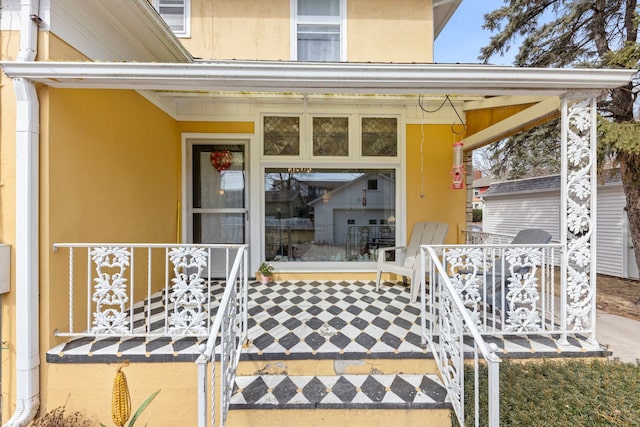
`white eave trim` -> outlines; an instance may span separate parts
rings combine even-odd
[[[269,61],[217,61],[180,64],[174,63],[46,62],[13,62],[0,62],[7,75],[12,78],[24,78],[53,87],[156,90],[244,91],[316,93],[416,94],[458,94],[499,95],[520,94],[556,96],[572,92],[596,93],[625,85],[631,80],[635,70],[612,69],[558,69],[520,68],[480,65],[336,63],[273,62]]]
[[[170,62],[192,62],[193,58],[176,37],[165,22],[147,0],[56,0],[51,4],[49,30],[87,57],[95,61]]]
[[[445,27],[463,0],[434,0],[432,5],[433,9],[434,29],[434,41],[438,37],[441,32]]]

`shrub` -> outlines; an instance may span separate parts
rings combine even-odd
[[[71,414],[66,414],[66,409],[64,405],[51,410],[42,416],[36,419],[29,424],[30,427],[90,427],[92,424],[79,412],[75,412]]]
[[[478,223],[482,222],[483,214],[483,210],[481,209],[473,209],[472,212],[472,222],[477,223]]]

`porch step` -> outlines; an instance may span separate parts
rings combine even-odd
[[[446,391],[436,375],[400,374],[358,374],[354,375],[249,375],[237,377],[230,403],[229,425],[250,425],[251,420],[260,419],[260,425],[272,426],[329,425],[348,425],[388,426],[390,418],[400,425],[418,425],[451,426],[450,406]],[[304,411],[304,415],[298,416],[296,411]],[[383,411],[389,411],[389,416],[384,415]]]
[[[434,409],[449,408],[446,397],[447,393],[437,376],[433,375],[399,375],[357,375],[311,376],[268,375],[258,376],[241,376],[236,378],[236,385],[231,400],[231,408],[236,409],[385,409]]]

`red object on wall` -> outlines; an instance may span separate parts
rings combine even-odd
[[[232,154],[226,150],[224,151],[215,151],[210,154],[210,160],[213,167],[219,172],[221,172],[227,169],[231,166],[233,158]]]
[[[465,168],[463,162],[463,143],[464,142],[460,141],[453,144],[453,166],[451,174],[452,176],[452,184],[451,188],[456,189],[464,189]]]

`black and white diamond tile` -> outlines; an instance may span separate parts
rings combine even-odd
[[[355,408],[413,408],[411,409],[449,407],[446,397],[446,392],[437,377],[429,375],[350,375],[328,376],[294,376],[280,375],[246,376],[237,377],[233,394],[230,403],[231,409],[271,409],[280,408],[297,409],[318,408],[322,409]]]
[[[248,331],[249,346],[244,350],[241,359],[307,359],[400,358],[422,358],[429,352],[422,344],[420,325],[420,310],[417,304],[410,304],[409,289],[401,285],[386,283],[376,292],[374,283],[355,281],[284,281],[265,284],[254,282],[249,284]],[[47,354],[47,361],[51,363],[111,363],[125,360],[153,362],[176,361],[195,361],[200,354],[197,348],[206,341],[206,337],[163,336],[165,325],[163,306],[166,300],[162,291],[147,301],[139,301],[134,307],[134,324],[138,333],[144,332],[144,313],[151,309],[153,329],[152,334],[144,337],[84,337],[74,338],[51,349]],[[565,356],[603,355],[604,351],[581,335],[568,337],[568,345],[560,345],[559,336],[486,336],[486,341],[498,345],[500,357]],[[211,282],[211,315],[215,316],[224,288],[221,282]],[[473,343],[466,342],[470,354]]]
[[[249,358],[263,358],[276,356],[287,358],[340,358],[347,354],[351,357],[383,357],[396,356],[402,353],[404,357],[422,357],[427,352],[420,339],[419,308],[410,305],[408,289],[401,286],[384,286],[381,294],[375,291],[372,283],[342,281],[338,282],[307,282],[297,281],[254,285],[252,290],[253,300],[260,303],[251,309],[252,322],[250,322],[249,339],[252,344],[245,355]]]

